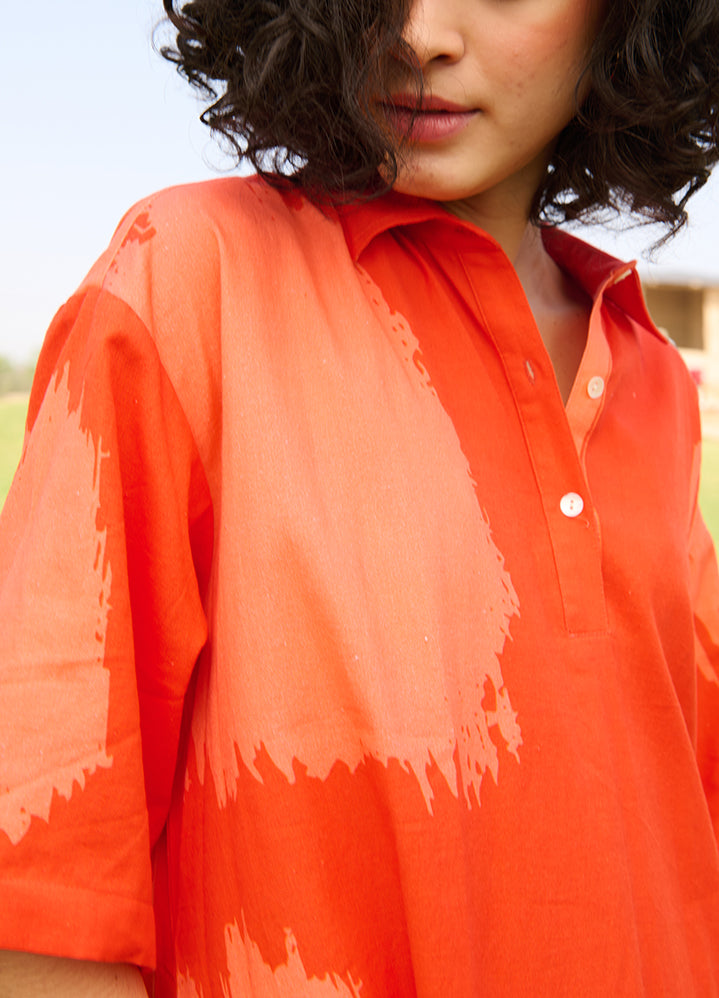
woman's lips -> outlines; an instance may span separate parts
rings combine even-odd
[[[468,110],[458,105],[436,98],[429,97],[418,107],[415,100],[399,95],[384,105],[384,110],[391,125],[396,132],[418,142],[438,142],[452,137],[460,132],[478,112],[474,109]]]

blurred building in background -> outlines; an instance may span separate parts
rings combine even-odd
[[[672,339],[679,349],[698,386],[705,428],[713,435],[719,435],[719,283],[692,282],[685,278],[667,279],[655,282],[644,278],[643,285],[646,301],[654,322]]]

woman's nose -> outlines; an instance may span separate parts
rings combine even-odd
[[[422,68],[437,60],[452,63],[459,61],[464,53],[464,40],[456,12],[461,5],[452,0],[413,0],[403,32],[403,39],[413,50]]]

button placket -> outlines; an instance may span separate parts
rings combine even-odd
[[[563,407],[566,424],[565,442],[551,408],[562,403],[555,392],[550,392],[551,377],[540,381],[536,356],[527,364],[527,353],[515,353],[517,367],[508,363],[508,371],[523,375],[513,380],[515,398],[519,406],[540,489],[556,565],[566,628],[573,635],[603,632],[607,626],[603,579],[600,525],[593,506],[584,458],[586,445],[605,403],[611,367],[611,355],[598,306],[594,311],[586,351],[575,382],[570,405]],[[535,378],[528,377],[530,366]]]
[[[547,370],[542,370],[542,357],[536,356],[530,361],[535,380],[528,377],[527,354],[506,350],[507,365],[541,495],[555,561],[566,630],[573,635],[603,632],[607,626],[602,569],[600,528],[593,506],[582,458],[575,446],[571,422]],[[599,400],[591,400],[586,396],[589,379],[586,374],[575,386],[584,396],[583,405],[575,405],[575,411],[581,411],[589,427],[602,407],[605,390]],[[608,363],[601,369],[608,370]]]
[[[587,398],[587,386],[592,377],[610,374],[611,359],[599,313],[601,303],[595,302],[587,345],[568,405],[563,404],[553,373],[550,359],[530,310],[519,290],[516,308],[508,315],[501,301],[492,299],[491,290],[495,284],[484,287],[480,296],[473,285],[477,274],[469,268],[467,258],[462,260],[483,326],[483,333],[492,339],[499,354],[516,404],[534,472],[553,554],[565,627],[571,635],[603,633],[607,626],[602,569],[600,528],[594,510],[580,446],[604,403]]]

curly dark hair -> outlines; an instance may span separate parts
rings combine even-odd
[[[240,159],[248,159],[256,170],[274,184],[287,177],[316,198],[372,193],[386,189],[396,178],[397,158],[388,129],[383,129],[371,107],[372,97],[388,91],[388,75],[393,58],[412,59],[401,35],[411,0],[190,0],[163,0],[165,11],[177,34],[175,47],[160,50],[196,88],[213,101],[200,119],[225,138]]]
[[[605,19],[591,52],[587,69],[592,85],[578,116],[560,133],[547,181],[537,197],[537,212],[554,221],[594,215],[603,209],[628,207],[636,214],[667,225],[673,234],[687,221],[685,206],[689,198],[706,183],[719,155],[719,0],[609,0]]]
[[[393,67],[402,62],[421,93],[421,69],[401,35],[412,0],[162,0],[176,35],[175,43],[160,50],[211,102],[201,117],[204,122],[227,139],[240,159],[245,158],[272,183],[301,185],[311,198],[332,200],[381,193],[394,183],[402,151],[377,116],[377,101],[388,97]],[[607,0],[607,12],[589,55],[586,72],[590,81],[582,107],[558,138],[549,171],[534,200],[533,219],[553,222],[595,215],[605,209],[627,207],[646,219],[665,223],[673,233],[685,223],[687,199],[706,182],[719,153],[719,0]]]

